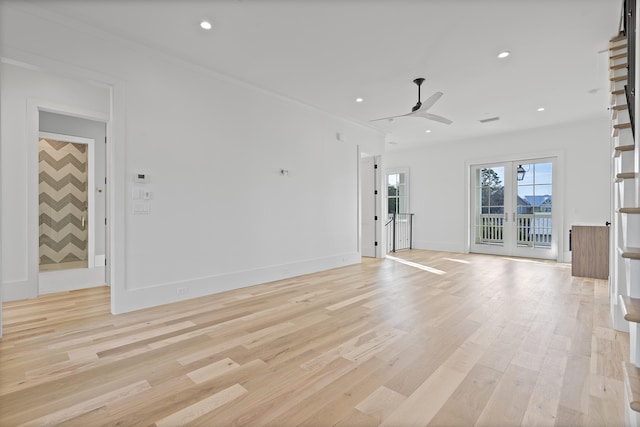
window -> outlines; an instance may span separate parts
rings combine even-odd
[[[408,172],[399,172],[393,172],[387,173],[387,195],[388,215],[390,216],[396,213],[409,213],[408,196]]]

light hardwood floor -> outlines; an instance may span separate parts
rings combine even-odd
[[[522,259],[413,250],[396,254],[398,259],[366,259],[360,264],[117,316],[108,314],[108,289],[101,288],[50,295],[31,300],[7,303],[3,306],[5,336],[0,342],[0,426],[41,425],[273,426],[556,425],[623,425],[623,389],[621,361],[629,359],[628,335],[610,328],[607,282],[570,277],[570,265]]]

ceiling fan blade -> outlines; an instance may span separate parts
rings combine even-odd
[[[415,116],[423,117],[427,119],[439,122],[446,124],[451,124],[452,122],[450,119],[437,115],[425,112],[422,112],[418,114],[415,114]]]
[[[432,107],[443,95],[443,93],[441,92],[436,92],[424,101],[421,106],[417,111],[425,111]]]
[[[411,112],[405,114],[375,119],[369,121],[371,122],[385,120],[390,120],[402,117],[421,117],[451,125],[452,121],[444,117],[428,113],[427,110],[433,106],[444,94],[441,92],[435,92],[422,103],[418,99],[418,103]],[[417,79],[413,81],[418,85],[418,97],[420,97],[420,85],[424,79]],[[416,80],[422,80],[419,82]]]
[[[405,114],[393,116],[380,118],[371,120],[368,121],[371,122],[385,120],[391,120],[397,118],[410,116],[414,115],[414,112],[413,112]]]

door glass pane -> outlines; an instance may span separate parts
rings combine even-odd
[[[480,244],[504,244],[504,215],[505,211],[504,200],[504,167],[488,167],[486,168],[477,168],[475,180],[476,186],[475,190],[477,199],[475,217],[475,243]]]
[[[87,217],[88,195],[87,191],[88,169],[88,154],[87,145],[42,138],[39,141],[39,259],[40,271],[74,268],[86,268],[88,264],[88,230]]]
[[[522,247],[530,247],[550,249],[552,242],[552,162],[534,163],[518,165],[522,170],[517,182],[517,246]],[[522,171],[525,172],[522,178]]]

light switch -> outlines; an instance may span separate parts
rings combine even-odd
[[[132,199],[135,200],[139,200],[143,199],[145,191],[141,188],[137,188],[137,187],[132,189]]]

